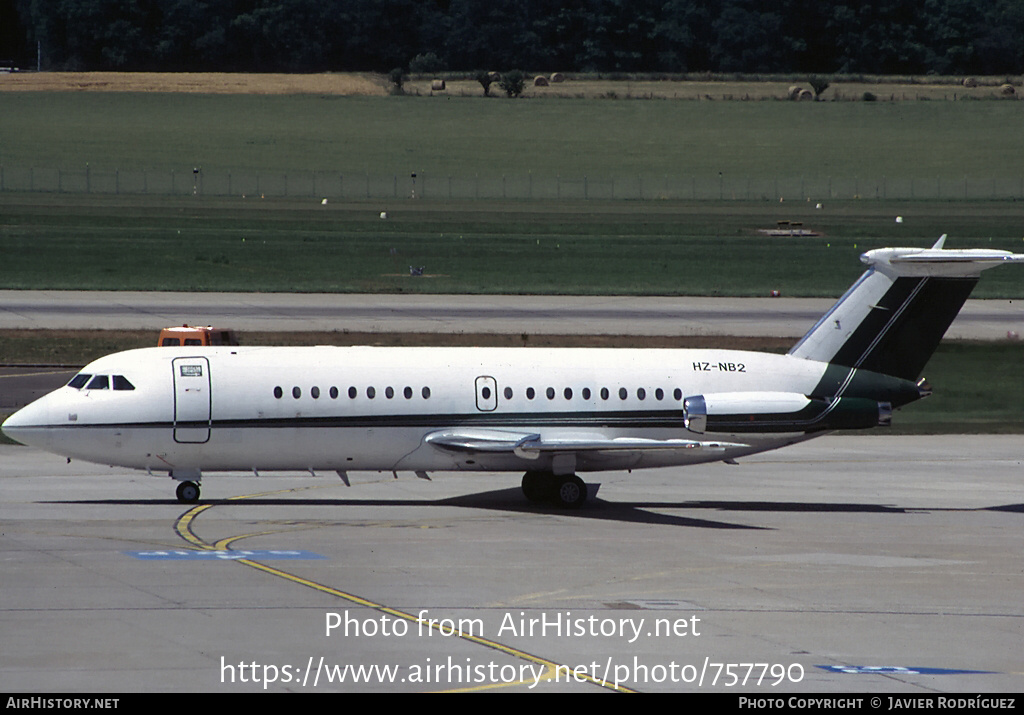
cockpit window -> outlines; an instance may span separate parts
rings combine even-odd
[[[135,389],[134,385],[123,376],[119,375],[114,375],[112,379],[113,381],[113,390],[133,390]]]
[[[67,386],[78,389],[110,389],[112,385],[113,390],[128,391],[135,390],[135,387],[128,379],[121,375],[108,376],[106,375],[98,375],[94,376],[90,374],[81,373],[72,378]]]
[[[88,381],[93,375],[82,373],[78,373],[68,384],[68,386],[77,389],[81,389]]]
[[[109,389],[109,377],[105,375],[97,375],[88,383],[87,389]]]

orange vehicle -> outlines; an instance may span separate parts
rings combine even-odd
[[[229,329],[215,328],[211,326],[190,326],[186,324],[179,327],[171,327],[161,330],[157,346],[200,346],[223,345],[238,345],[234,331]]]

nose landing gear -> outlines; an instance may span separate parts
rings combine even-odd
[[[182,481],[178,486],[176,490],[176,495],[179,502],[186,503],[194,503],[198,502],[200,495],[200,484],[190,481]]]
[[[176,495],[179,502],[184,503],[197,503],[200,497],[200,486],[201,472],[197,469],[188,469],[184,470],[172,470],[169,475],[173,478],[179,481],[176,491]]]

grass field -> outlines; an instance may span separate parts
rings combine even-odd
[[[4,75],[0,80],[0,91],[33,92],[182,93],[248,95],[287,95],[304,94],[352,96],[385,96],[388,92],[388,81],[385,76],[371,73],[282,74],[274,73],[249,74],[243,73],[93,72],[25,72]]]
[[[1018,141],[1023,104],[1015,101],[881,102],[683,101],[610,99],[347,96],[324,94],[221,94],[141,92],[0,92],[0,285],[10,288],[136,288],[202,290],[719,294],[837,295],[861,269],[856,257],[864,250],[886,244],[929,245],[946,232],[951,246],[1017,248],[1024,233],[1024,142]],[[477,200],[466,182],[479,177],[515,176],[522,196],[524,177],[575,181],[573,198]],[[1021,297],[1023,283],[1013,271],[1000,271],[982,281],[978,296]],[[781,220],[800,221],[823,236],[811,239],[764,239],[755,232]],[[157,180],[145,172],[177,172],[177,198],[143,193]],[[288,199],[258,198],[263,192],[240,188],[262,173],[264,184],[283,178]],[[611,179],[638,187],[643,200],[603,199]],[[385,198],[359,199],[364,175],[386,176]],[[331,186],[296,188],[314,171],[335,177]],[[411,172],[428,199],[409,200]],[[424,266],[429,276],[411,281],[408,266]],[[580,178],[589,177],[594,198],[584,201]],[[692,194],[714,200],[658,199],[659,195],[686,196]],[[463,184],[453,201],[450,175]]]
[[[776,289],[786,296],[839,296],[864,269],[858,258],[864,250],[889,245],[928,246],[942,233],[950,234],[949,247],[1023,249],[1019,205],[1011,202],[830,202],[820,210],[806,202],[481,202],[415,201],[329,203],[326,207],[312,200],[278,200],[35,195],[0,193],[0,284],[3,288],[467,293],[765,295]],[[978,286],[974,297],[1023,297],[1024,276],[1010,268],[988,272]],[[779,219],[796,220],[825,234],[815,238],[765,238],[756,229],[774,227]],[[410,278],[409,265],[425,267],[424,277]]]
[[[964,177],[1018,179],[1024,165],[1024,145],[1018,138],[1024,104],[1014,101],[908,102],[903,103],[622,101],[595,99],[486,99],[470,97],[377,97],[322,95],[230,95],[94,92],[0,92],[0,163],[10,172],[20,167],[108,170],[177,170],[184,174],[199,166],[205,172],[323,172],[407,176],[413,172],[435,177],[487,175],[589,177],[723,177],[727,180],[785,177],[896,178],[914,177],[923,182],[961,183]]]
[[[656,78],[648,77],[578,75],[566,82],[534,87],[531,76],[523,96],[527,98],[624,99],[649,99],[707,101],[789,101],[789,89],[794,86],[810,90],[807,76],[748,78],[742,79],[698,76]],[[1004,99],[999,89],[1007,78],[983,78],[975,87],[964,87],[961,77],[899,78],[886,77],[833,79],[830,87],[821,94],[820,101],[863,101],[864,93],[869,92],[879,101],[944,101]],[[422,96],[480,96],[483,88],[474,79],[449,79],[444,93],[433,92],[431,78],[413,78],[405,84],[405,91]],[[1021,77],[1009,78],[1019,86]],[[500,89],[494,88],[492,94],[501,95]]]
[[[836,295],[856,276],[860,252],[884,244],[926,245],[948,232],[951,246],[1017,248],[1024,233],[1018,201],[1024,201],[1024,143],[1018,139],[1023,104],[1015,101],[875,102],[692,101],[534,98],[344,96],[324,89],[322,94],[248,94],[20,91],[0,92],[0,285],[11,288],[134,288],[209,290],[718,294]],[[468,182],[483,176],[505,189],[505,176],[514,177],[520,196],[533,196],[534,178],[553,200],[476,200]],[[800,221],[823,235],[813,239],[764,239],[755,232],[781,220]],[[977,295],[1020,297],[1022,283],[1011,270],[985,278]],[[148,194],[158,172],[176,181],[175,197]],[[287,200],[257,198],[260,175],[265,186],[273,179]],[[371,174],[385,177],[385,198],[367,199]],[[611,200],[614,179],[645,200]],[[573,183],[573,192],[550,192],[551,178]],[[410,281],[408,266],[426,266],[428,277]],[[419,200],[409,200],[411,173],[418,173]]]

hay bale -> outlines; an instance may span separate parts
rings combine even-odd
[[[561,83],[566,79],[563,74],[559,72],[556,72],[550,75],[550,82],[554,84]]]
[[[1011,96],[1015,95],[1015,88],[1010,84],[1003,84],[1000,88],[1000,94],[1004,96]]]
[[[790,100],[797,100],[802,89],[801,87],[793,85],[789,87],[787,95]]]
[[[798,101],[814,101],[814,95],[812,91],[807,89],[801,89],[797,97]]]
[[[431,91],[446,91],[446,85],[445,80],[441,79],[433,79],[431,85]]]
[[[549,86],[549,82],[548,78],[542,75],[537,75],[534,80],[533,83],[535,87],[545,87]]]
[[[965,77],[962,81],[962,85],[969,88],[977,86],[977,80],[972,77]]]

